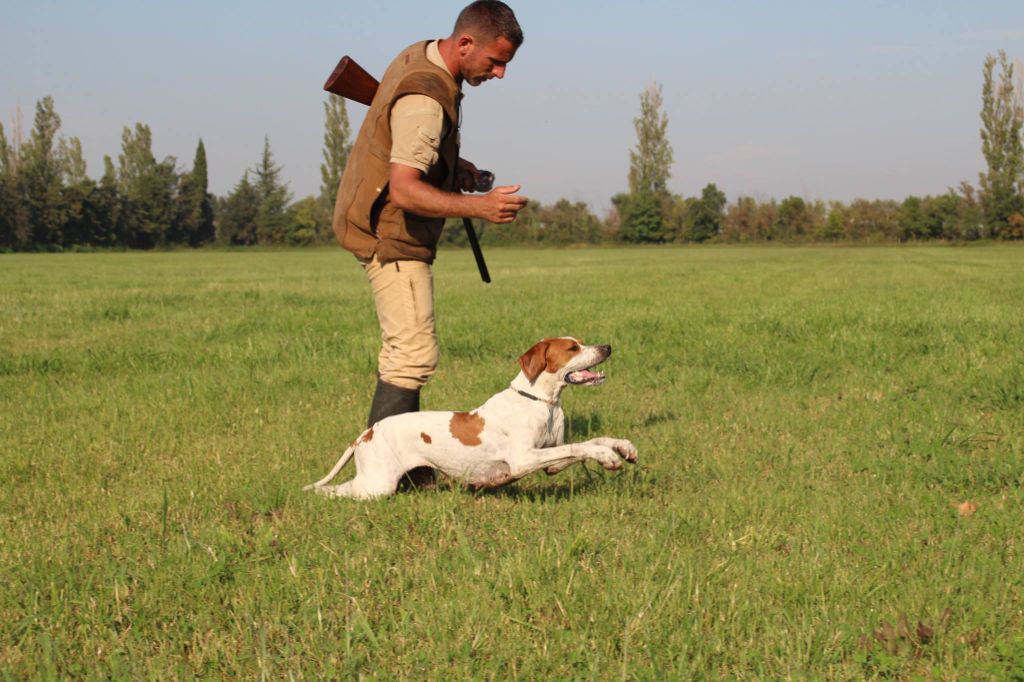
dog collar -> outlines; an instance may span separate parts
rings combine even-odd
[[[554,402],[539,397],[525,391],[519,389],[514,386],[509,386],[515,391],[522,396],[535,401],[543,402],[553,406]]]

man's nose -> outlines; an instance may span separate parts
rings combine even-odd
[[[492,72],[495,77],[500,79],[504,76],[506,68],[503,64],[492,68]]]

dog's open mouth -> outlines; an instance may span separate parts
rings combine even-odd
[[[578,385],[598,385],[604,382],[605,378],[604,372],[595,372],[588,369],[584,369],[569,373],[566,377],[566,381],[571,384]]]

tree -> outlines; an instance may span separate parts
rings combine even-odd
[[[330,231],[330,224],[339,184],[351,151],[351,131],[344,98],[330,94],[328,100],[324,102],[325,121],[324,147],[323,152],[324,162],[320,167],[322,181],[319,200],[321,207],[321,219],[322,223],[319,227],[322,240],[326,238]]]
[[[723,240],[732,242],[767,241],[773,237],[773,227],[776,221],[777,206],[774,200],[760,204],[753,197],[739,197],[733,205],[729,206],[722,218],[720,235]]]
[[[212,196],[208,191],[208,169],[204,143],[201,138],[198,142],[191,173],[182,174],[178,190],[182,240],[195,247],[214,240],[214,222]]]
[[[87,167],[83,155],[80,141],[76,136],[69,139],[61,138],[58,144],[58,154],[64,183],[68,185],[80,185],[88,182]]]
[[[55,110],[52,96],[37,102],[34,124],[29,141],[23,146],[18,173],[23,183],[21,192],[31,233],[31,243],[38,247],[49,247],[61,244],[61,230],[64,220],[61,195],[63,187],[63,163],[58,150],[57,133],[61,125],[61,119]]]
[[[662,111],[662,90],[660,84],[652,83],[640,96],[641,113],[634,121],[638,144],[630,152],[630,165],[628,177],[629,193],[617,195],[612,200],[620,219],[619,234],[624,241],[662,243],[666,238],[666,213],[672,210],[673,202],[667,188],[673,158],[672,149],[667,139],[667,117]]]
[[[104,173],[100,180],[95,194],[94,205],[100,229],[97,234],[97,245],[106,246],[113,246],[125,244],[124,232],[122,220],[122,197],[119,192],[117,174],[114,163],[109,155],[104,155]]]
[[[1024,124],[1024,107],[1019,93],[1014,93],[1013,68],[1004,51],[1000,50],[997,58],[989,54],[984,61],[981,120],[983,125],[981,131],[982,149],[987,165],[987,172],[980,174],[981,204],[985,221],[993,237],[1008,237],[1011,216],[1024,213],[1024,152],[1021,135]],[[993,73],[998,63],[1000,74],[997,84]]]
[[[899,204],[890,200],[872,200],[856,199],[850,204],[846,213],[848,237],[854,240],[869,241],[883,241],[896,239],[899,231]]]
[[[321,209],[320,199],[311,195],[294,202],[290,210],[293,228],[288,235],[288,244],[293,245],[305,245],[314,244],[318,239],[318,231]]]
[[[655,194],[667,192],[667,184],[673,159],[673,152],[666,135],[668,121],[666,115],[660,110],[663,104],[661,84],[653,83],[640,95],[641,115],[634,119],[634,125],[637,135],[637,145],[630,153],[629,188],[631,194],[640,194],[646,191]]]
[[[720,232],[726,203],[726,196],[713,183],[709,183],[702,191],[701,198],[692,203],[687,213],[686,238],[691,241],[702,242],[717,236]]]
[[[176,218],[175,192],[178,182],[174,156],[157,163],[152,151],[152,134],[148,125],[136,123],[134,134],[127,126],[122,131],[122,152],[119,156],[119,190],[124,198],[123,211],[124,227],[127,245],[134,248],[151,248],[175,240]]]
[[[269,142],[269,137],[265,137],[264,149],[259,165],[251,171],[256,175],[255,188],[260,201],[256,221],[256,238],[259,243],[282,243],[288,240],[291,226],[288,208],[291,198],[286,185],[280,181],[281,167],[275,164]]]
[[[976,189],[966,181],[962,181],[959,187],[959,202],[956,221],[956,239],[975,240],[981,238],[984,225],[984,218],[982,206]]]
[[[837,241],[841,239],[847,234],[848,212],[846,205],[839,201],[830,201],[825,210],[825,217],[820,226],[817,238],[823,241]]]
[[[538,213],[535,235],[537,240],[555,244],[580,244],[597,242],[601,225],[584,202],[571,202],[567,199],[561,198],[553,205],[542,207]]]
[[[15,234],[15,211],[19,203],[17,194],[15,173],[16,165],[12,159],[13,154],[5,134],[2,124],[0,124],[0,250],[12,249],[16,245]]]
[[[88,177],[86,163],[83,156],[80,141],[76,136],[69,139],[61,138],[58,145],[58,154],[61,160],[63,183],[61,198],[64,220],[61,231],[62,246],[83,245],[96,245],[98,234],[104,227],[97,223],[98,219],[93,203],[95,199],[96,183]]]
[[[776,237],[786,240],[804,240],[816,232],[816,223],[813,209],[802,197],[790,196],[780,202],[773,231]]]
[[[653,192],[647,191],[634,194],[619,194],[611,199],[621,218],[619,232],[621,239],[628,242],[643,243],[659,243],[664,241],[664,229],[661,199]]]
[[[257,243],[257,221],[259,216],[261,203],[258,189],[250,182],[247,170],[243,177],[224,201],[217,212],[216,229],[216,239],[218,243],[229,245],[251,245]]]

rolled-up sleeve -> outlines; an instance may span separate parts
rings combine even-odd
[[[392,108],[391,119],[392,145],[390,162],[418,169],[426,174],[437,161],[444,120],[443,108],[437,101],[425,95],[406,95],[397,100]]]

